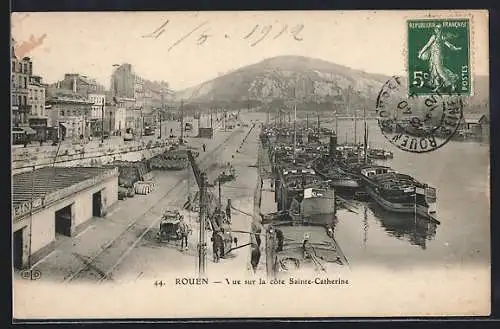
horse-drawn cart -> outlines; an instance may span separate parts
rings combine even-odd
[[[157,237],[160,242],[168,242],[171,240],[180,240],[181,238],[180,225],[184,217],[176,210],[167,210],[163,216],[160,222],[160,228]]]

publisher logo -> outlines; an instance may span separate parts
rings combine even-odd
[[[20,273],[22,278],[26,280],[37,280],[41,278],[41,273],[39,270],[33,269],[27,269],[29,270],[24,270]]]

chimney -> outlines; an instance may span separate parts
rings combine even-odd
[[[73,78],[73,92],[76,93],[77,91],[77,79],[76,74]]]

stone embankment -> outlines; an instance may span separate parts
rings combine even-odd
[[[64,167],[87,166],[96,166],[109,163],[116,160],[131,161],[138,161],[144,159],[148,159],[165,151],[172,142],[165,140],[152,140],[148,141],[135,141],[117,144],[109,143],[90,143],[86,145],[71,145],[32,147],[24,148],[16,148],[12,150],[12,170],[14,174],[25,171],[29,171],[34,168],[40,168],[53,165]]]

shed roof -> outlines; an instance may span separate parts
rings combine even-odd
[[[33,199],[39,198],[49,194],[66,188],[89,179],[90,179],[114,170],[107,168],[85,167],[47,167],[34,170],[36,171],[25,172],[13,175],[12,189],[12,203],[13,207]]]
[[[475,114],[468,113],[470,114],[464,114],[463,116],[465,123],[470,124],[476,124],[480,123],[481,119],[486,116],[483,114]]]

